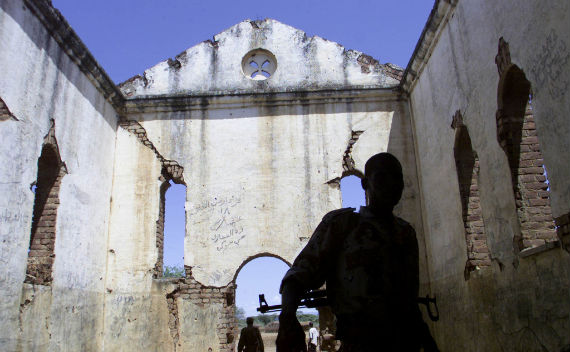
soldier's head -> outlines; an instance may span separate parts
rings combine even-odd
[[[308,325],[310,326],[308,327],[313,327],[313,324],[310,320]]]
[[[365,175],[361,182],[362,186],[366,193],[368,204],[371,207],[384,210],[391,210],[397,204],[401,197],[404,186],[402,168],[400,162],[391,153],[380,153],[369,158],[365,165]]]
[[[253,325],[254,319],[251,317],[247,317],[246,320],[247,325],[249,326]]]

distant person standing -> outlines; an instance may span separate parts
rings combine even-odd
[[[318,343],[319,341],[319,334],[318,330],[314,327],[312,322],[309,322],[310,329],[309,332],[308,348],[308,352],[316,352]]]
[[[253,321],[254,321],[252,317],[248,317],[246,320],[247,326],[241,330],[240,338],[238,344],[238,352],[264,352],[264,347],[262,339],[260,332],[258,328],[253,326]]]

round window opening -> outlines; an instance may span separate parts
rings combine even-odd
[[[255,49],[246,54],[242,60],[242,69],[245,76],[253,80],[265,80],[269,78],[273,75],[277,68],[277,62],[275,56],[270,52],[266,50],[262,49]]]

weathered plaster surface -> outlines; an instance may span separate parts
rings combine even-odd
[[[110,274],[105,283],[107,289],[120,292],[128,290],[145,292],[150,289],[153,273],[151,269],[155,264],[157,255],[155,245],[156,220],[159,214],[160,163],[151,149],[146,147],[132,134],[121,128],[117,132],[116,167],[115,171],[111,207],[111,214],[109,230],[110,234],[108,253],[108,270]],[[130,275],[123,275],[126,271]]]
[[[215,36],[213,41],[205,41],[177,55],[175,59],[164,61],[145,71],[143,75],[135,77],[121,85],[121,89],[127,97],[164,95],[203,94],[225,94],[241,92],[257,92],[264,93],[280,91],[291,91],[325,89],[344,89],[348,87],[396,87],[400,81],[389,75],[393,66],[380,65],[377,61],[360,52],[345,49],[341,45],[316,36],[310,38],[302,31],[271,19],[261,21],[244,21]],[[270,79],[263,81],[250,80],[242,72],[242,59],[249,51],[260,48],[268,50],[275,55],[277,62],[277,70]]]
[[[2,1],[0,5],[0,97],[16,118],[2,122],[0,128],[0,158],[2,162],[0,169],[0,319],[0,349],[8,351],[52,349],[63,344],[73,349],[98,350],[102,342],[99,334],[103,320],[102,311],[106,255],[106,246],[116,122],[115,111],[58,45],[26,5],[19,1]],[[66,164],[68,173],[62,181],[59,194],[60,204],[58,211],[52,287],[35,287],[23,284],[25,273],[34,195],[30,188],[37,176],[37,163],[44,137],[51,126],[50,119],[54,121],[57,140],[62,159]]]
[[[216,325],[220,312],[222,308],[220,304],[197,305],[187,300],[182,299],[178,299],[178,305],[181,317],[180,326],[180,350],[184,351],[197,352],[206,351],[219,352],[219,340],[216,331]]]
[[[523,4],[513,1],[497,3],[484,1],[476,5],[460,0],[456,11],[448,13],[443,22],[449,21],[449,26],[433,35],[437,44],[428,49],[422,65],[411,65],[422,74],[417,81],[406,83],[409,90],[414,92],[414,101],[420,90],[425,94],[429,91],[445,93],[431,100],[425,95],[423,104],[417,104],[419,114],[429,114],[432,109],[449,111],[452,116],[454,111],[461,109],[462,114],[474,116],[478,114],[486,117],[477,121],[472,117],[466,117],[472,138],[478,139],[477,144],[496,142],[495,114],[497,107],[497,90],[499,78],[494,60],[498,50],[497,46],[500,36],[509,43],[512,63],[522,69],[530,82],[533,96],[532,105],[552,192],[551,200],[554,218],[570,211],[570,173],[568,153],[561,152],[570,147],[567,137],[570,127],[567,118],[570,108],[567,103],[570,78],[570,44],[567,34],[570,26],[567,20],[570,5],[563,1],[528,1]],[[413,86],[420,82],[424,82],[421,89]],[[443,2],[439,7],[448,9],[448,5]],[[546,25],[537,26],[538,22]]]
[[[519,230],[506,156],[497,143],[495,117],[499,76],[494,61],[500,36],[509,42],[512,61],[524,71],[533,88],[532,104],[550,183],[554,217],[569,214],[570,192],[567,131],[569,66],[569,5],[562,1],[438,2],[400,88],[398,68],[318,37],[308,38],[303,32],[273,20],[243,22],[120,85],[123,98],[59,14],[45,1],[1,1],[0,6],[0,161],[0,265],[0,350],[148,350],[231,351],[237,339],[234,323],[235,276],[245,262],[259,255],[273,255],[291,263],[325,213],[341,206],[339,179],[349,173],[361,173],[368,157],[383,150],[395,154],[403,164],[406,189],[396,212],[415,226],[420,246],[421,294],[437,294],[442,319],[431,327],[443,351],[545,350],[557,352],[570,345],[570,258],[559,247],[517,254],[512,239]],[[52,286],[24,284],[34,196],[29,187],[36,178],[41,142],[53,123],[61,158],[67,168],[59,192]],[[475,272],[465,281],[466,247],[453,149],[455,132],[450,126],[455,111],[460,111],[479,157],[481,205],[493,266]],[[177,280],[152,279],[157,258],[156,233],[164,160],[171,161],[187,186],[185,252],[186,278]],[[257,82],[242,75],[242,57],[257,47],[272,51],[278,66],[271,78]],[[148,143],[127,128],[130,120],[140,124]],[[117,126],[118,110],[125,125]]]
[[[569,171],[567,159],[568,104],[563,103],[568,93],[561,82],[568,82],[567,45],[570,24],[566,20],[570,10],[567,3],[554,1],[545,2],[531,1],[476,2],[460,1],[454,11],[445,11],[431,48],[427,51],[422,65],[411,65],[420,71],[417,79],[408,83],[410,88],[420,184],[422,192],[426,244],[432,291],[437,294],[442,318],[434,327],[437,339],[443,350],[485,351],[496,350],[508,351],[533,350],[559,351],[570,343],[569,255],[558,248],[521,258],[513,248],[513,237],[520,232],[515,206],[507,157],[497,142],[496,112],[499,75],[494,61],[500,36],[509,42],[512,61],[524,71],[532,86],[533,95],[532,104],[551,188],[552,209],[555,216],[567,213],[569,205],[568,181]],[[466,282],[463,272],[467,261],[459,189],[453,152],[455,132],[450,126],[453,114],[460,110],[480,162],[479,188],[484,222],[488,236],[493,266],[477,272]],[[550,57],[544,64],[537,57]],[[561,60],[550,60],[554,55]]]
[[[168,331],[168,309],[166,301],[167,290],[153,281],[153,269],[157,259],[156,238],[156,223],[159,214],[160,176],[161,164],[152,150],[141,143],[135,135],[122,128],[117,129],[115,174],[113,186],[109,232],[107,274],[105,282],[105,328],[104,332],[105,348],[111,350],[124,350],[125,345],[135,343],[136,348],[147,350],[162,350],[165,346],[172,347],[172,341]]]
[[[0,43],[16,56],[0,55],[3,78],[0,95],[7,118],[2,120],[2,158],[8,167],[2,169],[5,193],[2,217],[2,259],[7,265],[3,287],[1,348],[8,350],[28,350],[66,348],[81,350],[202,350],[227,351],[235,341],[233,323],[235,287],[231,285],[242,263],[264,252],[292,261],[325,213],[340,206],[339,178],[343,175],[343,158],[353,131],[360,134],[350,153],[355,162],[355,172],[363,171],[363,162],[373,153],[393,149],[409,170],[415,170],[411,147],[411,129],[398,94],[389,90],[397,85],[398,69],[320,38],[306,38],[304,33],[274,21],[244,22],[217,36],[215,43],[204,43],[191,49],[169,66],[168,79],[157,65],[144,75],[153,82],[135,93],[151,98],[128,103],[124,119],[138,120],[155,149],[149,148],[131,131],[117,125],[117,109],[122,111],[122,102],[109,87],[104,74],[82,45],[64,40],[69,27],[55,27],[60,15],[44,2],[26,5],[2,2]],[[44,136],[53,122],[61,158],[68,170],[60,189],[52,286],[23,285],[34,195],[29,189],[37,174],[37,160]],[[183,166],[188,187],[186,253],[189,277],[177,283],[152,278],[157,257],[156,236],[163,159],[173,160]],[[241,73],[241,52],[263,45],[277,56],[279,70],[265,83],[251,81]],[[205,92],[228,96],[219,98],[192,98],[169,107],[171,97]],[[408,174],[409,201],[415,202],[415,173]],[[307,90],[329,89],[306,99]],[[137,79],[123,86],[128,96]],[[282,97],[260,95],[272,91],[284,92]],[[420,227],[419,217],[411,212],[408,218]],[[174,311],[169,305],[169,297],[177,297]],[[204,61],[201,51],[217,59]],[[301,71],[298,61],[308,63]],[[238,90],[243,96],[232,97]]]
[[[185,248],[185,265],[190,266],[196,279],[205,285],[224,286],[234,278],[236,271],[248,257],[267,252],[291,262],[306,242],[323,215],[341,205],[340,190],[327,182],[343,177],[342,159],[353,130],[363,132],[354,146],[352,154],[358,171],[363,172],[365,160],[376,152],[391,150],[404,159],[411,195],[415,187],[415,161],[402,153],[412,150],[411,131],[401,104],[378,97],[376,102],[337,104],[302,105],[294,101],[284,106],[251,106],[239,109],[220,109],[215,104],[203,109],[180,112],[162,112],[129,115],[129,119],[137,119],[145,129],[149,138],[165,158],[176,160],[184,167],[187,186],[187,232]],[[413,212],[405,210],[403,216],[418,224],[419,220]],[[397,129],[393,128],[392,120],[397,120]]]
[[[208,294],[232,283],[242,265],[252,257],[269,254],[291,262],[306,243],[323,215],[341,205],[339,179],[347,173],[342,167],[347,149],[354,161],[354,173],[363,173],[365,161],[375,152],[390,151],[400,158],[404,167],[406,190],[397,212],[416,227],[421,246],[423,293],[428,289],[427,274],[415,170],[411,125],[407,113],[407,105],[400,101],[397,93],[383,90],[350,92],[350,97],[333,95],[324,98],[319,94],[282,94],[277,97],[190,97],[184,100],[184,108],[173,112],[170,100],[133,101],[128,107],[125,119],[138,122],[152,147],[145,146],[133,133],[120,129],[117,135],[116,169],[110,234],[112,238],[110,247],[122,249],[110,254],[108,288],[115,296],[115,283],[124,282],[120,294],[138,302],[151,279],[156,255],[154,227],[148,228],[146,224],[155,224],[159,211],[160,159],[175,160],[184,170],[184,180],[187,185],[185,255],[185,265],[192,278],[181,281],[179,294],[166,293],[176,298],[177,323],[170,327],[179,337],[176,347],[182,350],[219,349],[221,345],[237,340],[236,332],[227,321],[227,309]],[[129,307],[122,301],[107,311],[106,321],[123,319],[127,311],[141,318],[141,327],[149,322],[137,306]],[[106,343],[117,344],[124,336],[110,335],[112,329],[107,332]],[[349,141],[357,130],[358,138],[349,150]],[[195,327],[189,323],[196,318],[203,324]],[[208,286],[200,291],[194,285]],[[164,339],[163,349],[171,344]],[[189,284],[192,292],[183,292]]]

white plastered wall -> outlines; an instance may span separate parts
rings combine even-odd
[[[31,11],[21,1],[2,1],[0,8],[0,96],[17,119],[0,122],[0,217],[0,350],[18,350],[52,349],[64,345],[78,350],[84,347],[97,350],[101,345],[102,313],[109,209],[115,142],[116,112],[52,38]],[[30,188],[37,176],[37,162],[44,138],[51,126],[50,120],[54,120],[56,136],[61,156],[66,165],[68,174],[64,176],[60,187],[53,269],[53,281],[51,287],[33,287],[24,283],[30,237],[34,194]]]
[[[558,350],[570,342],[568,319],[570,308],[568,303],[569,255],[558,248],[527,257],[518,257],[513,248],[513,237],[519,230],[507,158],[497,141],[496,113],[499,76],[495,61],[500,36],[509,43],[512,62],[524,71],[532,86],[533,94],[532,106],[550,183],[552,210],[555,217],[568,212],[570,203],[567,131],[570,127],[567,117],[569,112],[567,85],[570,70],[568,56],[569,6],[565,1],[460,1],[455,11],[447,14],[436,34],[436,38],[416,81],[412,84],[411,97],[420,184],[432,291],[437,294],[442,318],[434,327],[441,350],[477,351],[482,350],[520,351],[543,348],[550,351]],[[467,127],[480,164],[479,185],[482,212],[493,265],[472,274],[468,281],[463,277],[467,255],[455,161],[453,152],[455,132],[451,127],[452,117],[459,110]]]
[[[161,112],[132,115],[128,118],[138,120],[145,129],[149,138],[164,158],[177,161],[185,170],[184,178],[187,184],[185,258],[185,265],[192,267],[193,276],[204,285],[224,286],[233,280],[237,270],[248,258],[264,253],[276,255],[291,263],[303,247],[324,214],[341,206],[340,190],[328,182],[343,176],[342,160],[353,131],[363,131],[353,147],[351,155],[355,161],[356,169],[363,173],[365,160],[377,152],[390,151],[402,160],[406,173],[406,191],[400,213],[422,232],[418,208],[415,169],[410,125],[405,114],[404,105],[395,101],[340,104],[291,105],[276,107],[258,106],[236,109],[219,109],[212,105],[207,109],[173,113]]]

